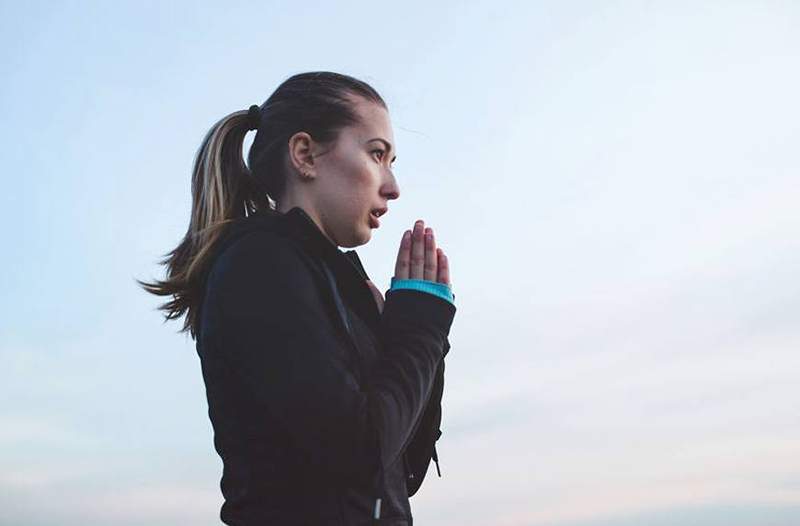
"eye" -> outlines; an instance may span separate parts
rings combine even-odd
[[[382,154],[381,156],[381,160],[384,154],[385,156],[385,151],[381,149],[374,149],[376,150],[372,150],[371,153],[377,153],[375,152]],[[393,159],[390,163],[390,167],[393,167],[395,160]]]

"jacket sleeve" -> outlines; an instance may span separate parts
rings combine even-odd
[[[221,254],[209,278],[209,291],[216,290],[219,325],[217,344],[231,369],[263,409],[288,432],[305,460],[298,468],[318,477],[373,483],[379,465],[388,466],[398,458],[427,402],[455,312],[455,306],[438,297],[417,291],[400,290],[387,294],[380,327],[385,352],[374,367],[370,385],[359,385],[347,365],[348,348],[337,332],[304,256],[289,242],[266,231],[244,235]]]
[[[443,358],[438,365],[431,394],[428,402],[406,451],[407,482],[408,496],[413,496],[422,485],[434,453],[435,444],[441,435],[442,405],[441,406],[444,383],[445,360]],[[445,357],[449,349],[449,341],[446,340],[444,353]]]
[[[450,285],[421,279],[399,279],[392,277],[391,279],[390,290],[407,289],[419,290],[433,294],[443,298],[452,303],[455,303],[455,296]]]

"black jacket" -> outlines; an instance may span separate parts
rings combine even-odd
[[[328,240],[302,208],[296,207],[284,214],[266,209],[232,224],[218,246],[208,272],[197,341],[216,449],[223,461],[221,521],[230,525],[413,525],[408,499],[421,485],[439,439],[445,353],[449,350],[448,334],[456,309],[450,302],[426,292],[402,289],[387,292],[382,315],[365,281],[368,277],[354,250],[343,252]],[[377,503],[380,508],[380,521],[373,520]]]

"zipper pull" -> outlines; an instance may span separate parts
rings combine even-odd
[[[434,444],[433,450],[432,457],[436,465],[437,471],[438,476],[441,478],[441,473],[438,461],[438,456],[437,454],[435,445]]]
[[[403,453],[403,458],[406,474],[407,472],[407,477],[410,481],[411,480],[415,478],[414,474],[411,469],[407,458],[407,453]]]

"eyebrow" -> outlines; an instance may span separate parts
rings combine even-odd
[[[366,142],[368,143],[374,141],[379,141],[383,143],[386,147],[388,152],[392,152],[392,147],[391,143],[390,143],[384,139],[379,137],[371,139]],[[395,155],[392,160],[393,163],[396,160],[397,156]]]

